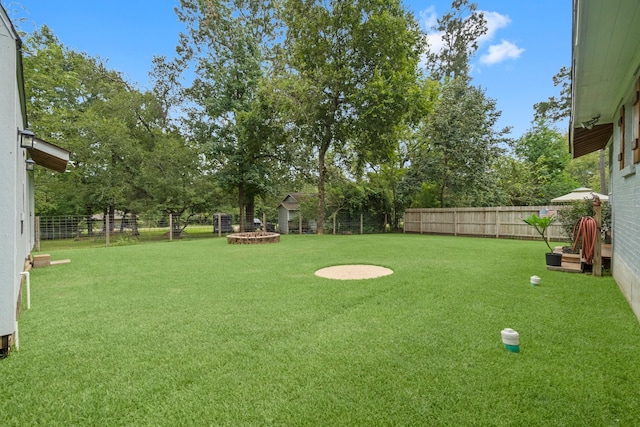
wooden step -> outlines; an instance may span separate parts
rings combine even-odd
[[[33,258],[33,266],[34,268],[43,267],[47,267],[51,265],[51,261],[50,256],[49,254],[40,254],[38,255],[34,255]]]

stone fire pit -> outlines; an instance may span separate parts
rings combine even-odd
[[[255,244],[276,243],[280,242],[280,233],[257,231],[255,232],[251,232],[235,233],[227,235],[228,244]]]

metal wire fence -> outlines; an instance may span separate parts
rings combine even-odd
[[[183,216],[170,214],[142,216],[117,214],[112,216],[95,215],[91,216],[49,216],[36,218],[36,228],[39,232],[35,239],[40,241],[53,240],[71,240],[80,242],[90,240],[95,242],[104,241],[110,238],[117,240],[127,239],[150,240],[160,240],[198,236],[203,237],[214,237],[213,217],[202,215]]]
[[[172,214],[144,215],[118,214],[113,215],[70,216],[51,216],[35,217],[35,245],[38,252],[42,243],[57,241],[56,247],[63,247],[94,246],[130,244],[140,242],[161,241],[179,239],[193,239],[223,237],[228,234],[240,231],[239,216],[230,214],[219,214],[178,215]],[[362,214],[350,214],[344,213],[328,217],[325,222],[325,234],[369,234],[387,232],[389,228],[384,219],[372,218]],[[245,231],[256,230],[278,232],[286,234],[311,234],[317,232],[317,223],[313,220],[298,217],[288,220],[285,225],[280,224],[278,218],[262,215],[245,226]]]

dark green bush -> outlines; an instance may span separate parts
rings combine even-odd
[[[586,216],[593,217],[594,213],[593,208],[593,203],[592,199],[585,199],[583,200],[574,202],[558,211],[558,219],[562,225],[563,229],[568,237],[573,238],[572,234],[574,226],[580,218]],[[608,203],[602,203],[602,225],[601,230],[603,235],[603,239],[607,240],[611,225],[611,210]]]

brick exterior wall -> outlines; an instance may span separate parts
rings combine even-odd
[[[612,213],[612,264],[613,276],[638,318],[640,319],[640,164],[633,165],[630,146],[628,142],[625,149],[626,167],[620,171],[617,156],[620,151],[620,135],[616,128],[614,132],[610,166],[610,185]],[[633,127],[632,123],[627,123],[626,142],[631,140]]]

